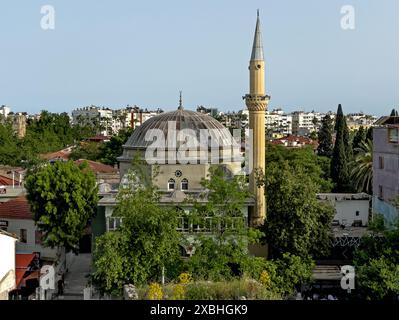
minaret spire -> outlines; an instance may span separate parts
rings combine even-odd
[[[257,11],[257,19],[253,44],[251,59],[252,61],[257,60],[261,61],[264,60],[263,48],[260,22],[259,13],[259,8]]]
[[[179,94],[180,92],[179,105],[178,110],[183,110],[184,109],[183,106],[182,96],[182,92],[180,89]]]

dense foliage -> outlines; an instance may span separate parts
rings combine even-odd
[[[316,198],[316,193],[320,191],[320,187],[314,179],[302,167],[290,165],[288,160],[277,163],[270,163],[264,181],[266,193],[267,205],[267,214],[265,222],[264,231],[271,250],[271,257],[280,257],[286,252],[306,258],[309,256],[317,257],[322,256],[328,253],[331,242],[331,223],[333,218],[334,212],[333,208],[329,205],[319,202]]]
[[[39,167],[30,172],[25,181],[25,185],[27,192],[27,197],[34,215],[34,219],[39,228],[43,233],[43,241],[46,246],[53,247],[63,247],[76,251],[78,243],[90,218],[94,216],[96,209],[98,199],[96,181],[94,174],[88,168],[87,164],[84,163],[78,167],[72,161],[67,162],[57,162]]]
[[[330,167],[330,159],[326,157],[316,155],[312,147],[299,148],[295,149],[289,149],[283,146],[275,145],[267,145],[266,158],[266,162],[267,170],[269,170],[269,166],[286,162],[288,166],[294,169],[299,168],[317,185],[317,192],[331,192],[333,185],[331,180],[329,171]]]
[[[356,270],[358,289],[361,295],[367,299],[374,300],[392,299],[396,300],[399,294],[399,225],[395,228],[391,230],[379,231],[375,231],[369,236],[363,238],[361,244],[355,253],[354,263]]]
[[[182,236],[177,230],[177,223],[178,211],[174,208],[168,208],[160,207],[158,203],[159,195],[155,187],[142,181],[149,180],[144,177],[145,172],[139,168],[134,167],[130,173],[130,183],[126,186],[122,187],[118,195],[118,204],[114,213],[116,217],[122,218],[123,223],[119,229],[113,232],[107,233],[97,239],[94,260],[95,271],[93,275],[94,282],[105,292],[121,293],[123,285],[128,283],[141,284],[159,280],[164,267],[167,271],[179,258],[179,244]]]
[[[74,148],[70,156],[71,160],[85,159],[94,161],[98,161],[108,165],[113,165],[117,164],[117,157],[121,156],[123,152],[123,146],[131,135],[134,129],[129,128],[127,129],[121,129],[118,134],[111,137],[110,140],[103,143],[91,142],[82,142]]]
[[[372,195],[373,168],[373,142],[370,140],[365,141],[363,140],[359,142],[359,147],[355,149],[354,148],[355,154],[354,160],[350,164],[350,174],[354,190],[358,192],[365,192]]]
[[[334,129],[336,134],[335,143],[331,163],[331,176],[335,185],[334,192],[347,192],[351,191],[351,187],[349,167],[349,163],[352,159],[352,149],[349,136],[349,131],[347,126],[345,117],[343,113],[341,105],[338,106],[338,107],[335,125]]]
[[[88,137],[95,133],[95,129],[91,127],[76,125],[71,125],[69,117],[67,113],[63,113],[59,114],[42,111],[40,115],[39,119],[30,119],[27,121],[26,134],[22,139],[18,138],[12,127],[10,120],[6,120],[0,121],[0,164],[17,166],[30,167],[38,162],[40,154],[57,151],[71,145]]]
[[[322,120],[322,125],[318,133],[318,141],[319,143],[317,151],[318,155],[327,157],[331,157],[332,156],[333,148],[333,121],[330,116],[330,115],[327,114]]]

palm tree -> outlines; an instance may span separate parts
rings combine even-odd
[[[351,178],[353,179],[354,185],[357,191],[362,192],[372,193],[373,162],[373,142],[367,138],[367,141],[363,141],[360,143],[358,148],[355,148],[356,155],[354,160],[351,163]]]

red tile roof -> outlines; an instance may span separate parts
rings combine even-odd
[[[0,186],[12,186],[13,184],[13,180],[11,178],[1,175],[0,176]],[[19,183],[18,179],[14,179],[14,184],[15,186],[19,185]]]
[[[81,159],[74,161],[75,164],[79,165],[84,162],[87,161],[88,164],[91,170],[95,173],[117,173],[118,171],[117,169],[111,166],[107,165],[97,162],[89,160]]]
[[[33,215],[31,212],[30,207],[28,201],[25,196],[21,196],[14,199],[10,200],[6,202],[0,202],[0,218],[19,219],[33,219]]]
[[[96,135],[98,136],[91,137],[86,140],[90,141],[95,142],[100,142],[109,141],[111,137],[110,136]]]
[[[67,150],[61,150],[59,151],[58,151],[41,155],[42,158],[46,160],[59,159],[68,160],[71,152]]]
[[[316,145],[319,143],[318,142],[307,137],[291,135],[289,135],[282,138],[272,140],[271,143],[274,144],[287,144],[288,146],[292,146],[294,142],[295,143],[299,145]]]

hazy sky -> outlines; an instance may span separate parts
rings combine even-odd
[[[379,115],[389,113],[392,108],[399,106],[399,1],[395,0],[290,0],[237,1],[227,0],[170,0],[166,1],[96,0],[0,0],[0,104],[10,105],[14,111],[36,112],[45,109],[55,112],[70,111],[74,108],[91,104],[120,107],[130,104],[167,110],[177,107],[179,90],[183,90],[184,105],[191,110],[200,104],[217,107],[221,110],[239,110],[245,106],[242,97],[248,90],[248,65],[256,19],[256,9],[260,8],[267,70],[267,92],[272,97],[270,108],[283,107],[287,110],[301,109],[326,111],[335,109],[341,102],[346,113],[362,111]],[[42,5],[53,5],[55,9],[55,30],[43,31],[40,26]],[[342,30],[340,9],[344,5],[354,5],[356,30]]]

